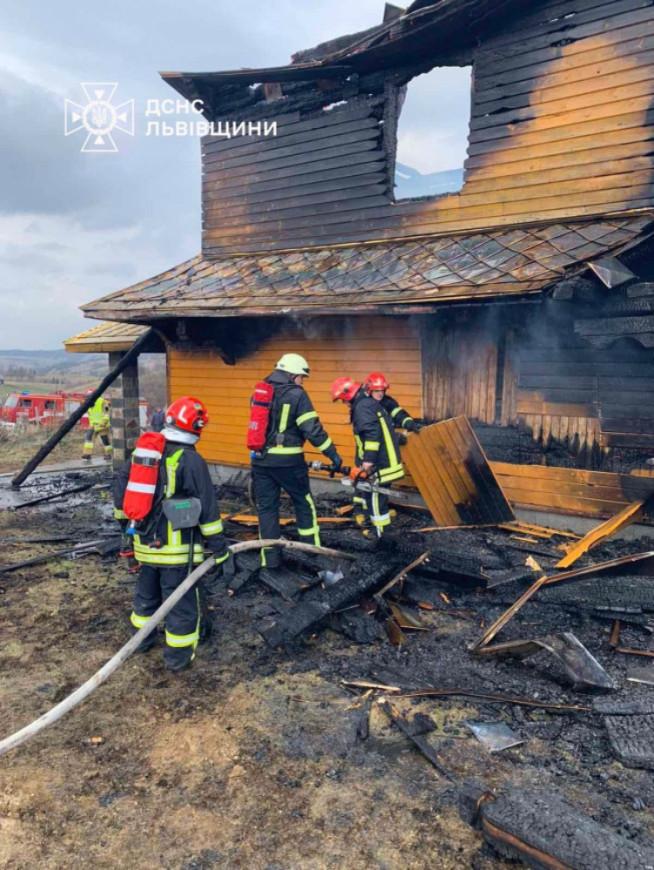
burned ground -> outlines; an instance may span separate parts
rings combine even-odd
[[[568,801],[580,812],[644,850],[654,834],[654,787],[650,770],[625,766],[615,757],[601,710],[562,713],[465,697],[387,697],[404,716],[427,715],[433,720],[426,738],[452,781],[441,775],[373,702],[368,739],[361,740],[361,690],[348,690],[341,681],[364,680],[409,689],[436,687],[510,695],[533,701],[593,707],[593,697],[573,690],[558,663],[544,654],[522,661],[473,657],[467,649],[529,582],[517,579],[483,591],[462,576],[468,570],[497,578],[528,573],[524,543],[494,529],[417,534],[426,515],[406,510],[399,515],[395,542],[374,553],[355,529],[324,531],[325,543],[357,553],[357,568],[364,573],[380,563],[406,565],[416,553],[430,550],[430,561],[387,597],[428,630],[405,630],[402,646],[392,646],[376,616],[366,616],[372,596],[278,649],[270,649],[258,632],[294,606],[252,579],[230,598],[223,587],[211,598],[216,630],[190,672],[173,677],[162,669],[160,644],[147,655],[133,657],[77,711],[0,761],[0,864],[9,868],[97,866],[197,868],[249,866],[254,868],[501,867],[506,863],[458,813],[462,785],[472,778],[504,795],[536,789]],[[127,639],[132,580],[116,557],[56,560],[0,575],[2,706],[2,737],[37,717],[91,675]],[[613,704],[650,703],[652,686],[627,680],[633,660],[612,652],[608,641],[613,616],[623,616],[622,645],[645,648],[650,610],[648,594],[639,613],[632,600],[611,598],[610,584],[603,579],[596,599],[587,580],[578,604],[568,594],[574,586],[541,591],[498,636],[500,641],[572,631],[606,669],[619,688],[605,698]],[[75,542],[115,532],[108,503],[97,489],[54,504],[1,513],[6,565],[60,545],[19,545],[19,539],[71,535]],[[492,755],[469,734],[465,720],[506,722],[525,743]],[[605,544],[593,551],[587,562],[654,548],[653,539]],[[554,560],[556,539],[532,544],[544,568]],[[250,510],[238,492],[226,491],[220,499],[224,510]],[[359,644],[342,632],[358,634],[362,621],[375,641]],[[254,533],[230,523],[229,533],[239,537]]]

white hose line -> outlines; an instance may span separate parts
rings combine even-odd
[[[90,678],[73,692],[44,714],[29,724],[0,742],[0,756],[15,748],[54,723],[79,704],[99,686],[108,679],[151,633],[189,589],[215,566],[214,556],[207,559],[190,574],[161,605],[145,624],[132,637],[127,643]],[[248,550],[277,546],[341,558],[353,559],[351,555],[334,550],[292,541],[270,539],[244,542],[230,546],[230,550],[235,554]]]

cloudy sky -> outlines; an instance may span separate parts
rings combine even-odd
[[[199,141],[193,137],[146,137],[145,100],[178,96],[158,76],[159,69],[203,71],[287,63],[293,51],[381,22],[383,0],[275,0],[187,0],[183,3],[166,0],[114,0],[110,3],[93,0],[26,0],[4,5],[0,33],[0,123],[2,127],[2,158],[0,162],[0,348],[59,349],[63,339],[94,324],[80,316],[78,305],[162,271],[198,253],[200,245],[200,186]],[[467,77],[460,71],[447,71],[446,105],[434,106],[429,88],[419,85],[411,104],[407,101],[401,158],[423,173],[457,167],[467,120]],[[135,98],[135,137],[116,133],[117,154],[81,154],[82,134],[64,136],[64,99],[85,102],[80,82],[118,82],[114,103]],[[440,146],[436,152],[425,128],[437,119],[440,126]]]

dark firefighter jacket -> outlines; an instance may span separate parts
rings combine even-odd
[[[351,405],[351,418],[356,444],[356,462],[358,466],[365,462],[373,462],[378,482],[385,483],[404,477],[404,470],[401,460],[398,440],[393,427],[393,422],[381,403],[370,396],[361,388],[357,393]]]
[[[413,417],[403,408],[399,404],[392,396],[385,394],[380,403],[391,419],[395,428],[410,428],[413,422]]]
[[[139,526],[139,531],[134,537],[134,555],[139,562],[161,566],[183,566],[189,563],[191,532],[194,538],[194,549],[193,560],[196,565],[204,560],[204,549],[205,545],[215,556],[218,565],[229,557],[217,500],[205,460],[197,453],[194,446],[168,441],[165,447],[155,492],[152,512]],[[162,500],[173,497],[198,497],[202,507],[199,525],[196,529],[173,530],[163,514]],[[113,490],[115,510],[114,514],[117,519],[125,518],[122,509],[131,463],[126,463],[115,476]]]
[[[274,386],[275,393],[267,435],[267,441],[261,456],[252,456],[252,464],[259,466],[291,466],[304,464],[304,444],[307,439],[316,449],[322,452],[333,462],[338,455],[332,441],[322,426],[310,399],[302,387],[293,383],[291,375],[276,370],[264,380]]]

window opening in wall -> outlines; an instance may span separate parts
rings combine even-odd
[[[441,195],[460,191],[463,185],[463,168],[467,153],[471,101],[472,67],[439,67],[416,77],[408,83],[398,123],[395,175],[395,200]]]

